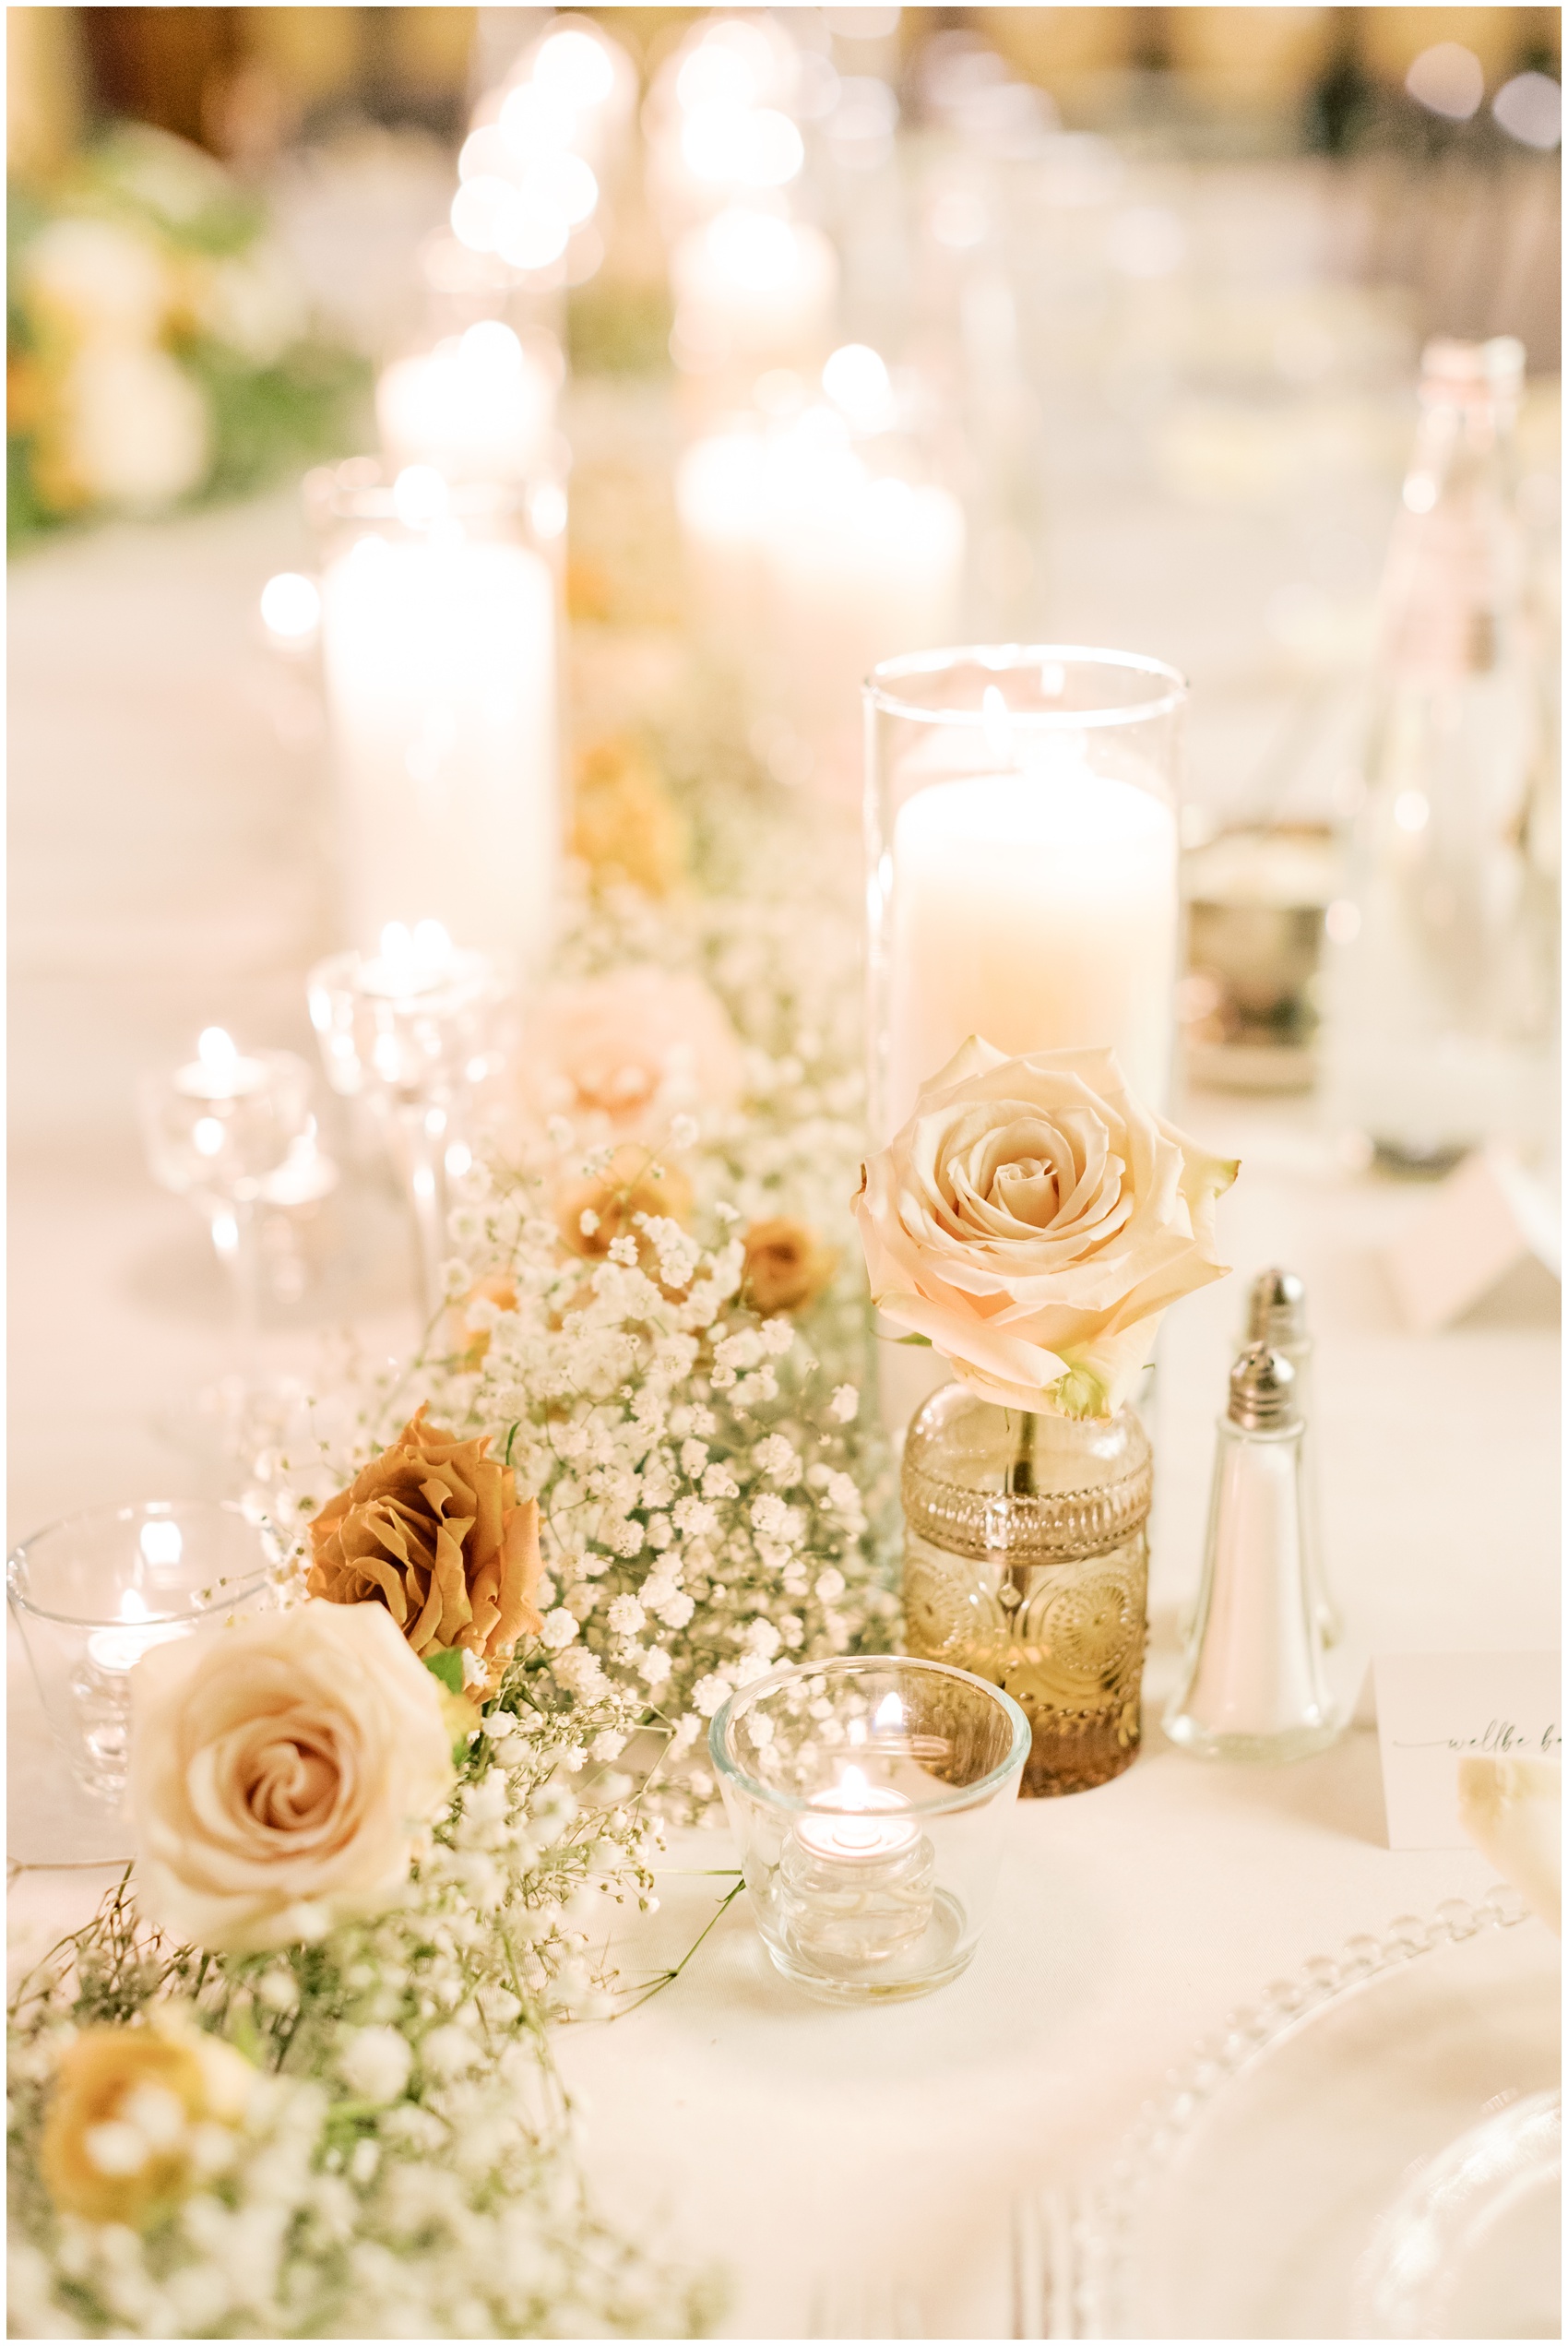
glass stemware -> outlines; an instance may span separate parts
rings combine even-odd
[[[306,1061],[286,1050],[242,1051],[222,1027],[203,1029],[194,1059],[172,1071],[144,1076],[137,1102],[148,1168],[160,1185],[191,1202],[204,1217],[233,1296],[235,1369],[197,1396],[197,1419],[219,1428],[221,1447],[232,1454],[244,1451],[257,1410],[277,1395],[275,1387],[260,1375],[258,1358],[261,1277],[260,1217],[280,1179],[285,1186],[314,1142],[316,1124],[311,1108],[312,1073]]]

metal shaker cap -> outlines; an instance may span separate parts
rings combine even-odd
[[[1300,1423],[1295,1393],[1295,1372],[1289,1360],[1262,1342],[1248,1345],[1238,1357],[1230,1372],[1228,1416],[1231,1423],[1245,1430],[1289,1430]]]
[[[1306,1292],[1303,1281],[1295,1273],[1273,1267],[1256,1274],[1249,1292],[1245,1332],[1247,1342],[1253,1344],[1291,1345],[1302,1343],[1307,1336]]]

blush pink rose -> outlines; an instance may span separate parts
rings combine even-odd
[[[743,1093],[745,1072],[742,1045],[723,1006],[700,978],[647,965],[628,968],[550,993],[529,1039],[523,1078],[529,1103],[543,1114],[564,1113],[585,1136],[658,1137],[675,1113],[731,1108]]]
[[[1171,1302],[1226,1273],[1215,1251],[1215,1201],[1238,1172],[1141,1105],[1128,1090],[1114,1054],[1106,1050],[1045,1052],[1011,1058],[975,1037],[922,1090],[911,1118],[885,1149],[867,1162],[856,1205],[873,1303],[890,1320],[926,1339],[978,1394],[1005,1408],[1110,1415],[1126,1399],[1149,1356],[1160,1316]]]

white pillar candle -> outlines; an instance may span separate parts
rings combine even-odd
[[[677,301],[676,344],[695,362],[719,368],[742,360],[756,367],[818,362],[828,345],[837,289],[837,265],[832,245],[820,230],[740,207],[728,208],[680,239],[671,256],[671,280]]]
[[[905,802],[895,821],[888,1113],[895,1130],[912,1111],[920,1088],[975,1032],[1009,1055],[1038,1050],[1110,1045],[1116,1051],[1132,1090],[1151,1106],[1163,1107],[1169,1081],[1178,918],[1177,830],[1165,800],[1128,780],[1093,770],[1069,755],[1036,771],[986,774],[930,784]]]
[[[849,763],[857,788],[861,761],[861,685],[874,665],[897,652],[934,648],[956,634],[965,542],[963,511],[956,498],[942,487],[873,476],[849,449],[804,453],[785,465],[762,528],[770,637],[785,711],[824,760]]]
[[[755,426],[743,426],[701,438],[683,453],[675,470],[675,501],[685,549],[687,572],[697,621],[708,640],[749,666],[754,665],[765,622],[765,579],[762,557],[763,527],[768,494],[768,451],[766,435]]]
[[[524,479],[540,467],[552,432],[557,375],[502,322],[481,321],[427,352],[397,360],[383,372],[376,386],[377,423],[386,457],[394,470],[411,464],[430,464],[454,481]]]
[[[559,851],[553,586],[544,560],[519,544],[471,540],[440,527],[410,542],[367,533],[328,565],[323,581],[323,654],[338,780],[350,933],[355,945],[373,950],[388,923],[431,918],[478,948],[537,969],[549,947]]]

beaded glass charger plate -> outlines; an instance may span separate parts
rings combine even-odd
[[[1085,2212],[1079,2311],[1085,2334],[1125,2338],[1560,2337],[1560,1944],[1505,1891],[1474,1910],[1455,1900],[1431,1923],[1408,1920],[1308,1965],[1204,2046],[1125,2144],[1110,2185]]]

